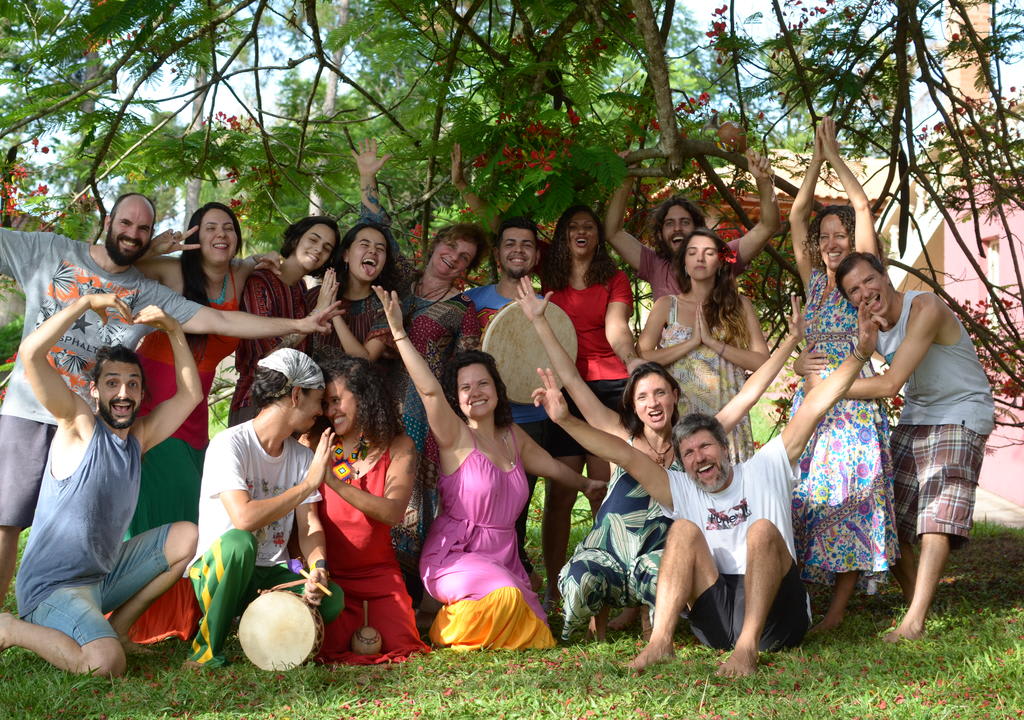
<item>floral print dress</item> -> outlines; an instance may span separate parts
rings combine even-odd
[[[898,557],[898,546],[895,534],[888,421],[878,402],[865,400],[839,400],[829,411],[816,429],[798,463],[799,480],[793,495],[793,521],[797,559],[802,568],[802,579],[833,585],[836,573],[858,571],[868,574],[868,588],[873,584],[871,574],[886,572]],[[853,350],[857,327],[857,310],[834,289],[827,291],[827,274],[815,269],[811,276],[807,310],[807,342],[827,356],[828,367],[821,375],[826,378]],[[804,398],[804,386],[802,382],[794,397],[792,409],[794,415]],[[873,374],[869,365],[862,372],[865,377]]]

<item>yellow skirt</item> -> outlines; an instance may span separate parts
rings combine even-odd
[[[519,588],[507,586],[493,591],[480,600],[463,600],[443,607],[436,617],[430,629],[430,638],[436,645],[450,647],[455,650],[548,648],[555,647],[555,641],[548,627],[526,603]]]

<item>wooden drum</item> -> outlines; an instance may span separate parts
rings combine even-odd
[[[251,603],[242,615],[238,630],[239,641],[246,656],[255,666],[265,670],[289,670],[301,665],[316,655],[322,645],[324,634],[323,622],[318,610],[310,606],[297,594],[284,590],[274,590],[262,594]]]
[[[483,335],[482,350],[494,356],[500,376],[506,386],[509,401],[532,405],[532,392],[541,385],[536,369],[551,367],[551,362],[531,323],[517,303],[512,302],[501,309],[489,322]],[[546,318],[559,342],[574,362],[577,354],[577,338],[575,329],[568,315],[556,305],[548,303],[545,313]]]

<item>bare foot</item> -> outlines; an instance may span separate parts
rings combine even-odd
[[[640,608],[641,620],[641,636],[643,640],[649,642],[652,634],[652,624],[650,612],[647,607]]]
[[[606,640],[606,631],[608,624],[608,617],[610,609],[606,606],[601,609],[596,615],[591,617],[588,629],[587,637],[600,642]]]
[[[674,648],[670,640],[668,643],[649,643],[645,649],[635,658],[627,664],[627,667],[640,672],[650,665],[670,659],[674,656]]]
[[[119,636],[119,640],[121,644],[126,656],[130,656],[135,655],[140,656],[151,655],[155,654],[155,650],[152,648],[135,642],[126,636]]]
[[[842,624],[843,616],[835,617],[826,614],[826,616],[817,624],[810,628],[807,634],[814,634],[828,632],[837,628]]]
[[[906,640],[908,641],[921,639],[924,634],[924,626],[908,623],[905,617],[898,627],[886,634],[883,638],[884,641],[890,643],[897,643]]]
[[[726,661],[720,665],[715,674],[722,677],[739,677],[753,675],[757,668],[758,656],[758,652],[756,648],[744,648],[737,646]]]
[[[619,614],[608,623],[608,629],[614,631],[621,631],[626,629],[635,623],[639,614],[639,608],[633,607],[626,607]]]

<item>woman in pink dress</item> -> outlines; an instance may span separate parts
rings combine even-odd
[[[478,351],[459,352],[446,367],[442,386],[405,333],[398,297],[377,288],[394,340],[423,404],[440,453],[439,514],[429,529],[419,566],[426,590],[444,605],[429,630],[432,642],[462,650],[486,648],[546,648],[554,645],[545,614],[519,560],[514,523],[525,504],[528,492],[524,470],[560,481],[588,492],[603,491],[604,484],[591,482],[553,458],[512,422],[506,391],[491,356]]]

